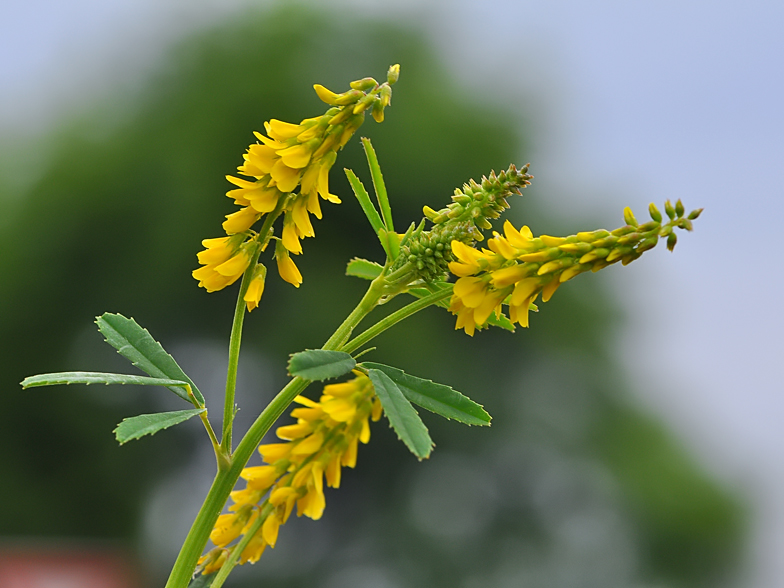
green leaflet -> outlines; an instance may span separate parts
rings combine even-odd
[[[137,439],[145,435],[150,435],[162,430],[183,422],[201,413],[206,412],[205,408],[178,411],[148,414],[140,415],[124,419],[117,427],[114,431],[118,442],[122,444],[134,439]]]
[[[362,137],[361,139],[371,173],[374,188],[385,227],[390,232],[394,232],[391,210],[385,185],[376,154],[371,142],[368,138]],[[392,251],[393,254],[392,259],[397,257],[398,251]]]
[[[372,203],[366,190],[361,181],[351,169],[344,169],[345,172],[353,191],[362,209],[369,221],[376,235],[379,230],[383,228],[384,224],[378,212]]]
[[[341,376],[349,372],[356,366],[356,362],[351,355],[343,351],[321,350],[306,350],[292,355],[289,362],[288,368],[291,375],[314,381],[320,381]]]
[[[350,276],[362,278],[368,280],[372,280],[378,277],[384,269],[380,264],[359,258],[354,258],[347,264],[346,274]]]
[[[107,342],[115,348],[119,354],[127,358],[135,366],[154,378],[170,379],[187,382],[191,386],[193,394],[201,406],[205,405],[204,397],[192,381],[183,371],[175,361],[150,334],[147,330],[138,325],[132,318],[127,318],[119,314],[106,313],[96,319],[96,323]],[[173,386],[166,386],[173,392],[190,403],[192,401],[181,387]]]
[[[94,372],[62,372],[56,373],[42,374],[26,378],[21,383],[23,389],[34,387],[65,384],[103,384],[107,385],[114,384],[150,385],[181,388],[186,391],[190,384],[186,382],[162,378],[154,378],[143,376]]]
[[[367,370],[376,393],[383,407],[385,414],[398,437],[419,460],[429,457],[434,445],[426,427],[411,404],[397,385],[386,373],[380,370],[371,368]]]
[[[363,362],[362,366],[370,370],[380,371],[387,375],[397,386],[408,401],[448,419],[453,419],[468,425],[478,425],[489,426],[492,418],[480,405],[464,395],[448,386],[412,376],[397,368],[371,362]]]

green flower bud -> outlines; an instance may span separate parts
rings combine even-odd
[[[670,200],[668,199],[665,203],[665,211],[667,215],[671,220],[676,218],[676,214],[675,209],[674,209]]]
[[[650,203],[649,208],[649,213],[652,219],[660,224],[662,221],[662,217],[661,213],[656,206],[655,203]]]

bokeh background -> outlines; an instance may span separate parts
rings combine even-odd
[[[165,390],[57,388],[21,393],[17,383],[28,374],[69,369],[127,371],[123,361],[101,339],[91,321],[105,310],[133,316],[157,337],[211,397],[217,415],[234,291],[206,295],[190,277],[201,238],[219,236],[222,216],[232,211],[224,175],[233,171],[252,135],[271,116],[295,122],[324,108],[309,88],[316,81],[338,91],[355,77],[383,77],[389,63],[401,63],[401,77],[385,122],[362,127],[378,150],[400,227],[421,216],[421,205],[441,206],[460,183],[511,163],[533,162],[534,184],[513,204],[512,219],[540,233],[559,234],[622,224],[621,208],[628,204],[642,217],[649,201],[683,198],[687,208],[706,207],[693,234],[682,235],[674,256],[658,248],[630,266],[571,281],[518,333],[482,332],[472,339],[453,331],[453,317],[433,309],[379,339],[374,359],[453,385],[484,404],[496,420],[490,429],[468,429],[424,415],[438,448],[429,462],[417,463],[382,422],[339,491],[329,492],[324,520],[288,522],[277,548],[232,577],[231,586],[646,586],[779,586],[784,529],[782,423],[780,276],[771,260],[776,215],[782,213],[782,9],[772,3],[676,2],[359,2],[304,3],[93,1],[63,3],[36,1],[0,6],[0,387],[3,406],[0,431],[0,553],[112,549],[131,560],[139,586],[160,586],[211,479],[215,461],[194,422],[118,449],[110,432],[123,416],[179,407]],[[344,205],[328,207],[299,263],[306,281],[299,290],[270,278],[262,307],[248,318],[241,365],[238,428],[243,430],[284,381],[286,354],[321,343],[359,297],[363,285],[342,275],[346,259],[381,255],[339,171],[345,165],[368,177],[356,139],[344,151],[332,174],[333,191],[344,196]]]

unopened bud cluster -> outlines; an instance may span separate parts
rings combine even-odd
[[[393,272],[406,263],[410,263],[414,267],[417,278],[429,281],[445,278],[448,273],[448,264],[456,259],[452,253],[452,241],[470,243],[475,239],[474,234],[475,228],[471,223],[464,221],[445,223],[436,225],[429,231],[424,231],[424,221],[412,234],[405,237],[401,243],[400,254],[392,268]]]
[[[479,229],[487,230],[493,227],[488,220],[497,219],[509,206],[506,199],[512,195],[520,195],[522,189],[528,186],[533,176],[528,174],[528,164],[518,171],[514,165],[510,165],[509,169],[498,174],[491,172],[489,177],[483,176],[480,183],[472,179],[460,189],[456,189],[452,199],[452,203],[443,209],[436,211],[426,206],[423,210],[426,217],[435,225],[446,223],[452,221],[466,221],[471,223]],[[481,231],[475,231],[474,240],[482,240]]]
[[[469,335],[486,323],[491,314],[501,315],[503,304],[508,305],[510,321],[528,327],[528,309],[540,293],[545,303],[562,283],[586,271],[595,272],[619,261],[625,265],[640,257],[644,252],[655,247],[660,238],[667,238],[668,249],[672,250],[676,241],[674,228],[692,230],[692,221],[699,216],[701,208],[684,217],[684,208],[680,201],[673,207],[668,201],[664,208],[671,220],[662,226],[662,216],[653,203],[649,209],[652,220],[642,224],[638,223],[630,209],[623,210],[626,225],[612,231],[600,230],[579,233],[568,237],[534,236],[527,226],[517,231],[508,220],[504,226],[504,235],[495,234],[487,243],[489,249],[478,250],[458,241],[452,242],[452,252],[459,260],[449,264],[450,271],[459,277],[454,287],[450,310],[458,316],[456,328],[464,328]]]

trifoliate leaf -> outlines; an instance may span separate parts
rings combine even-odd
[[[362,366],[368,369],[382,371],[394,382],[409,401],[423,408],[449,419],[453,419],[468,425],[489,425],[492,417],[477,403],[464,395],[448,386],[412,376],[397,368],[371,362],[363,362]]]
[[[349,372],[356,366],[356,362],[351,355],[343,351],[321,350],[308,350],[291,355],[288,367],[290,375],[301,377],[307,380],[320,381],[341,376]]]
[[[150,334],[147,330],[138,325],[132,318],[127,318],[119,314],[106,313],[96,319],[99,330],[104,336],[107,342],[117,350],[119,354],[125,357],[135,366],[154,378],[170,379],[187,382],[191,386],[194,396],[200,404],[204,406],[204,397],[192,381],[183,371],[175,361]],[[166,386],[173,392],[188,402],[191,401],[183,387]]]
[[[124,419],[117,427],[114,432],[119,443],[123,444],[131,440],[139,438],[145,435],[150,435],[162,430],[178,424],[206,411],[205,408],[140,415]]]
[[[383,371],[376,369],[369,369],[368,374],[390,424],[395,431],[398,437],[419,460],[429,457],[433,447],[433,443],[427,429],[414,408],[394,381]]]

